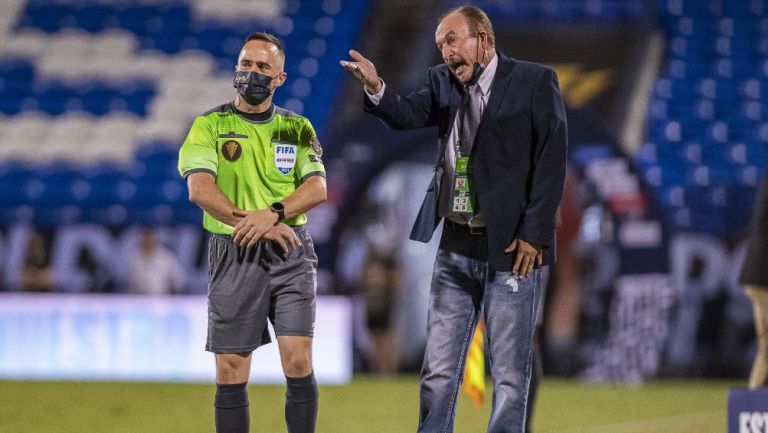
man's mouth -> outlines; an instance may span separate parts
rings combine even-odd
[[[457,76],[462,74],[465,71],[468,66],[465,62],[461,61],[462,62],[451,63],[449,66]]]

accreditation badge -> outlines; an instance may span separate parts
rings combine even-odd
[[[273,140],[272,142],[274,151],[274,162],[276,167],[283,175],[287,175],[295,166],[297,153],[297,146],[290,143]]]
[[[456,161],[456,166],[453,184],[453,189],[451,211],[453,213],[466,215],[470,217],[474,215],[475,212],[473,188],[471,174],[471,157],[467,156],[459,156]]]

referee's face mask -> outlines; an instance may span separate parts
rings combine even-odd
[[[239,94],[249,105],[258,105],[266,100],[272,92],[270,88],[270,84],[274,78],[254,71],[236,71],[233,83]]]

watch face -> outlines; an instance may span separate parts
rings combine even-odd
[[[282,222],[283,221],[285,217],[284,210],[284,206],[281,202],[276,202],[271,205],[271,210],[276,213],[277,213],[278,217],[278,222]]]

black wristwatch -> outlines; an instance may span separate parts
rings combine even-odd
[[[276,223],[277,225],[285,220],[285,210],[284,205],[280,202],[274,202],[270,207],[270,211],[278,215],[278,219]]]

